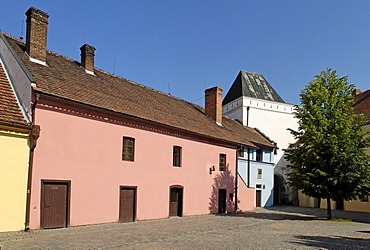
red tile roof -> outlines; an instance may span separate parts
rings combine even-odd
[[[275,147],[272,143],[253,129],[244,127],[238,122],[223,116],[222,127],[217,125],[214,120],[204,114],[204,109],[196,105],[155,90],[123,78],[108,73],[98,69],[94,70],[95,76],[86,73],[79,62],[67,58],[49,51],[47,53],[47,67],[30,61],[28,57],[25,53],[25,44],[19,40],[6,36],[8,41],[20,58],[26,67],[31,73],[36,81],[36,91],[42,93],[63,98],[69,100],[96,107],[139,118],[192,132],[201,135],[229,142],[252,146],[256,146]]]
[[[361,113],[365,115],[369,120],[370,123],[370,89],[368,90],[355,96],[355,102],[354,106],[355,112],[359,114]]]
[[[27,126],[28,124],[23,114],[22,113],[18,103],[8,79],[2,64],[0,62],[0,123],[8,125],[17,127],[21,125],[22,126]]]

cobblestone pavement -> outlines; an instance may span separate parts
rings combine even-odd
[[[40,230],[28,232],[20,232],[0,233],[0,240],[1,250],[14,249],[370,249],[370,213],[354,213],[339,211],[333,211],[333,217],[350,218],[352,222],[331,222],[324,219],[326,215],[326,210],[283,206],[266,209],[262,208],[252,212],[224,215],[207,215],[146,221],[141,221],[134,223],[116,223],[48,230]]]

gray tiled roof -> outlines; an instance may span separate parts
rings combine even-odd
[[[285,103],[284,101],[261,74],[246,71],[242,70],[239,73],[231,87],[227,93],[223,101],[223,105],[224,105],[242,96],[251,97],[271,101]]]

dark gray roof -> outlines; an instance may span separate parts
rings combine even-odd
[[[251,97],[271,101],[285,103],[284,101],[261,74],[246,71],[242,70],[239,73],[231,87],[227,93],[223,101],[223,105],[224,105],[242,96]]]

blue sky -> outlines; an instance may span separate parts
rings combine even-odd
[[[185,1],[163,0],[109,0],[103,1],[91,0],[87,1],[65,0],[61,1],[39,0],[19,0],[3,1],[0,22],[0,30],[16,37],[20,37],[26,10],[31,6],[41,9],[49,14],[48,49],[76,60],[80,60],[80,46],[87,42],[96,48],[95,66],[112,73],[115,68],[115,74],[200,105],[204,104],[204,88],[216,86],[222,87],[225,95],[240,70],[245,70],[262,73],[287,103],[299,104],[299,92],[322,70],[329,68],[336,69],[339,76],[347,75],[350,82],[363,91],[370,88],[370,1],[320,0],[303,1],[289,0],[280,1],[272,0],[231,0],[227,1],[215,0],[189,0]]]

